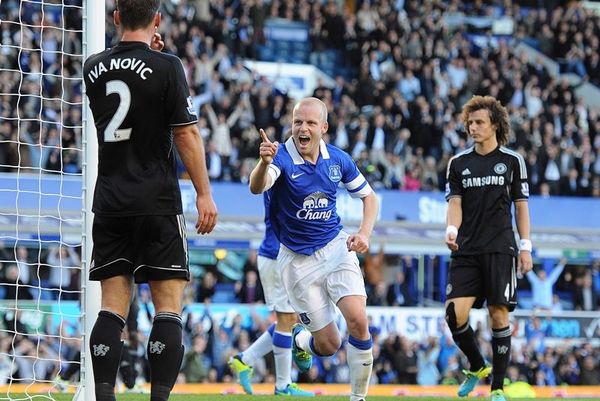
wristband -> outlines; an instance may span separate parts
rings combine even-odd
[[[446,236],[450,235],[448,234],[452,234],[455,236],[457,236],[458,232],[458,228],[456,226],[452,225],[448,225],[446,228]]]
[[[523,251],[532,252],[532,244],[531,240],[527,239],[521,239],[519,243],[519,251]]]

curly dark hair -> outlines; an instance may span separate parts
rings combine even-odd
[[[462,107],[461,119],[465,127],[465,129],[469,134],[468,122],[468,118],[471,113],[483,109],[488,110],[491,123],[496,126],[496,138],[499,145],[505,145],[508,141],[508,139],[510,128],[509,118],[507,109],[495,98],[491,96],[474,96]]]
[[[127,29],[134,30],[147,27],[152,21],[160,6],[160,0],[117,0],[117,9],[121,15],[121,25]]]

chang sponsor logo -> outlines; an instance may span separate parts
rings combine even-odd
[[[504,176],[486,176],[482,177],[478,177],[466,178],[462,180],[463,188],[478,187],[492,186],[493,185],[502,186],[505,184],[505,180]]]
[[[328,220],[332,214],[332,210],[318,210],[321,209],[327,209],[329,205],[329,201],[323,192],[315,192],[304,198],[302,210],[301,208],[296,214],[296,218],[303,220]]]

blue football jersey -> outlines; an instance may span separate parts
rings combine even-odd
[[[279,241],[294,252],[309,255],[323,247],[336,237],[343,227],[336,210],[336,195],[339,182],[343,184],[352,197],[362,198],[371,193],[372,189],[351,158],[347,153],[322,141],[320,145],[320,155],[315,165],[303,159],[297,150],[291,137],[280,149],[267,170],[273,181],[269,210],[272,227]]]
[[[276,260],[279,252],[280,243],[272,228],[270,219],[269,215],[270,203],[270,198],[272,190],[269,190],[263,193],[263,200],[265,212],[265,216],[264,220],[265,224],[265,232],[264,237],[262,241],[258,250],[258,255],[260,255],[272,259]]]

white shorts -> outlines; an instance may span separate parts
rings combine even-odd
[[[366,296],[364,281],[356,253],[348,251],[346,243],[349,234],[342,232],[324,247],[309,256],[296,253],[282,245],[278,258],[283,283],[289,295],[291,304],[299,315],[301,321],[311,332],[320,330],[336,319],[336,305],[341,298],[352,295]]]
[[[291,313],[296,313],[290,303],[288,295],[283,285],[277,261],[260,255],[257,258],[257,263],[260,279],[264,290],[265,300],[268,307],[276,312]]]

